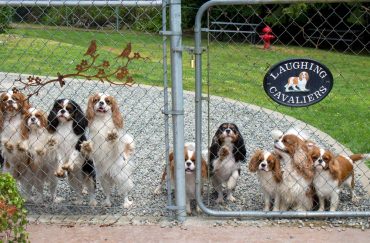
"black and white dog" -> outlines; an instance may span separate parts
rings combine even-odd
[[[213,138],[209,153],[210,168],[210,172],[213,185],[218,194],[218,198],[216,199],[216,203],[221,203],[224,201],[223,196],[223,184],[225,184],[227,197],[228,200],[234,202],[235,198],[232,196],[232,192],[236,186],[237,180],[240,175],[241,162],[245,160],[246,156],[246,150],[244,140],[237,126],[232,123],[224,123],[220,125]]]
[[[57,141],[58,146],[57,150],[57,154],[59,162],[58,170],[56,171],[55,175],[59,177],[64,177],[66,170],[68,173],[68,181],[70,185],[74,190],[77,195],[77,204],[82,204],[82,192],[85,186],[86,187],[90,196],[89,204],[94,207],[97,203],[95,198],[96,180],[95,171],[93,161],[80,153],[82,142],[87,140],[86,138],[85,131],[88,124],[88,121],[80,106],[75,101],[67,99],[60,99],[55,101],[53,107],[48,116],[48,131],[53,134],[53,138]]]

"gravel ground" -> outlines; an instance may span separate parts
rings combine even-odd
[[[91,81],[81,82],[70,82],[62,89],[57,86],[46,86],[42,91],[39,97],[31,97],[31,103],[35,106],[48,112],[56,98],[70,98],[75,100],[85,109],[88,95],[97,92],[107,92],[117,98],[124,116],[126,132],[132,134],[136,143],[136,150],[133,160],[136,166],[133,176],[135,187],[129,196],[134,200],[134,205],[129,210],[121,208],[122,198],[114,194],[111,208],[105,208],[100,206],[104,197],[98,184],[97,198],[99,205],[94,208],[87,206],[87,195],[85,199],[85,205],[79,206],[73,204],[75,196],[64,179],[60,180],[58,186],[58,196],[64,199],[61,203],[51,204],[50,199],[41,205],[27,204],[27,208],[31,214],[48,214],[77,215],[81,214],[100,215],[118,214],[132,216],[151,216],[158,217],[174,215],[166,209],[166,193],[154,196],[153,191],[159,182],[162,171],[165,151],[164,138],[164,118],[162,113],[163,105],[163,92],[162,88],[143,86],[125,87],[111,86]],[[278,119],[270,112],[230,100],[212,97],[210,105],[210,117],[207,121],[207,106],[204,102],[203,117],[203,129],[204,147],[207,147],[208,122],[211,137],[222,122],[232,122],[237,124],[246,142],[248,161],[253,152],[258,148],[271,150],[273,142],[270,136],[270,131],[276,128],[285,131],[291,126],[298,126],[298,121],[295,125],[286,117]],[[259,188],[256,175],[248,172],[246,162],[242,167],[241,175],[234,195],[238,200],[234,203],[227,203],[221,206],[215,205],[211,194],[205,196],[205,203],[211,208],[223,210],[261,210],[263,206],[262,195]],[[349,191],[345,190],[341,193],[339,206],[338,210],[370,211],[370,199],[360,182],[356,180],[355,190],[361,201],[355,205],[349,201]],[[195,141],[194,94],[186,92],[184,96],[185,110],[185,141]],[[334,146],[323,139],[318,138],[317,132],[306,127],[305,132],[309,134],[312,139],[328,148]],[[16,76],[1,74],[0,78],[2,89],[9,87]],[[358,174],[356,179],[364,175]]]

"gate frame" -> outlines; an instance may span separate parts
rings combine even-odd
[[[202,59],[201,34],[203,29],[201,27],[201,21],[204,14],[210,7],[220,5],[245,5],[249,4],[253,5],[258,4],[278,4],[301,3],[317,3],[322,2],[329,3],[352,2],[356,2],[349,0],[282,0],[278,1],[270,0],[211,0],[202,5],[199,9],[196,16],[194,29],[195,47],[194,53],[195,57],[195,82],[196,87],[195,96],[195,124],[196,163],[201,165],[202,147],[202,77]],[[338,211],[330,212],[326,211],[322,212],[314,211],[271,211],[267,212],[263,211],[220,211],[208,208],[202,201],[201,188],[201,166],[196,166],[196,200],[198,205],[203,212],[211,216],[226,217],[242,217],[265,218],[327,218],[350,217],[370,217],[370,211],[355,212],[353,211]]]
[[[14,7],[27,6],[57,7],[68,6],[90,6],[101,7],[105,6],[116,7],[153,7],[162,6],[162,30],[159,34],[163,34],[163,74],[164,96],[164,106],[163,110],[165,126],[165,154],[166,168],[169,172],[169,125],[168,123],[170,114],[172,116],[173,124],[173,147],[175,159],[175,167],[176,189],[175,191],[176,205],[172,205],[169,176],[167,176],[167,209],[176,211],[177,220],[182,221],[186,220],[185,203],[185,172],[184,163],[177,163],[177,161],[184,161],[183,146],[184,148],[184,114],[183,93],[182,70],[182,40],[181,17],[181,0],[169,0],[131,1],[113,0],[109,1],[95,0],[80,0],[66,1],[48,0],[44,1],[32,0],[0,0],[0,6],[10,6]],[[167,55],[167,36],[170,36],[170,41],[172,94],[172,109],[169,111],[168,102]],[[170,14],[170,30],[166,31],[166,10],[169,6]]]

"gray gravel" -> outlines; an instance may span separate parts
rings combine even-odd
[[[91,81],[82,82],[81,81],[70,82],[62,89],[57,86],[50,85],[45,87],[39,97],[32,97],[31,101],[33,105],[48,112],[56,98],[70,98],[75,100],[85,109],[88,95],[97,92],[107,92],[117,98],[125,119],[125,130],[134,136],[136,144],[136,152],[133,158],[136,168],[132,176],[136,187],[129,195],[134,201],[133,207],[128,210],[121,208],[122,198],[114,196],[112,201],[113,205],[110,209],[99,206],[104,198],[99,185],[97,194],[98,206],[94,208],[87,207],[87,196],[84,206],[77,206],[72,203],[75,197],[65,180],[60,180],[58,187],[58,196],[64,198],[63,202],[53,205],[49,200],[42,205],[26,204],[30,214],[64,214],[71,215],[86,214],[101,215],[116,214],[134,216],[152,216],[157,217],[174,215],[166,209],[166,195],[164,191],[162,195],[154,195],[153,192],[160,179],[165,152],[164,135],[164,118],[162,113],[163,105],[163,89],[159,87],[151,87],[138,85],[130,88],[126,87],[111,86]],[[212,137],[218,126],[224,122],[232,122],[237,124],[246,142],[248,160],[252,153],[258,148],[271,150],[273,142],[270,136],[270,131],[276,128],[285,131],[292,125],[290,119],[285,117],[277,118],[268,111],[234,101],[213,97],[211,99],[209,124],[210,136]],[[211,208],[223,210],[261,210],[263,206],[262,195],[259,188],[256,175],[248,172],[247,163],[242,165],[242,172],[234,195],[238,200],[234,203],[227,203],[221,206],[214,205],[211,194],[205,196],[205,203]],[[352,204],[349,199],[349,191],[345,190],[341,193],[339,206],[338,210],[370,211],[370,199],[360,182],[356,180],[355,192],[361,199],[356,205]],[[186,92],[184,96],[185,106],[185,141],[195,141],[194,94]],[[329,148],[335,144],[328,144],[326,139],[320,139],[317,135],[317,131],[311,130],[307,126],[305,130],[313,140]],[[203,139],[205,148],[207,144],[208,123],[206,103],[204,103],[203,118]],[[16,76],[4,75],[0,76],[2,89],[9,87]],[[359,178],[364,175],[359,174],[355,176]],[[294,126],[301,124],[297,122]]]

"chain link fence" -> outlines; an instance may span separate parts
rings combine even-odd
[[[2,94],[2,112],[3,126],[1,130],[2,170],[10,173],[16,178],[22,195],[26,200],[26,207],[30,215],[77,216],[129,215],[130,219],[142,216],[153,216],[154,220],[173,215],[166,206],[171,205],[172,197],[153,194],[169,152],[169,131],[167,81],[167,38],[159,35],[159,31],[165,31],[167,6],[160,1],[128,1],[117,4],[81,1],[77,2],[57,1],[50,5],[40,2],[22,5],[21,0],[19,5],[6,5],[0,7],[1,30],[0,37],[1,66],[0,83]]]
[[[267,0],[263,5],[240,1],[211,1],[202,6],[198,13],[195,26],[196,37],[195,42],[197,95],[196,104],[198,154],[208,148],[209,176],[207,182],[200,186],[198,198],[204,211],[213,216],[297,217],[308,216],[330,216],[369,215],[369,167],[368,161],[369,144],[368,111],[369,79],[369,11],[367,3],[317,3],[271,4]],[[319,103],[305,107],[288,107],[276,103],[264,92],[264,77],[270,74],[269,70],[279,62],[294,58],[304,58],[318,61],[328,67],[334,78],[334,85],[330,94]],[[308,144],[298,146],[282,134],[294,134]],[[362,155],[349,162],[340,155],[349,156],[354,153]],[[264,35],[269,35],[270,44],[264,43]],[[315,72],[306,68],[309,75],[313,77]],[[301,150],[301,160],[295,152]],[[266,214],[262,211],[280,211]],[[315,211],[309,213],[293,211]],[[300,76],[297,72],[290,76]]]
[[[267,198],[258,172],[250,167],[258,149],[273,152],[275,143],[270,133],[276,129],[285,132],[292,127],[304,132],[316,145],[329,150],[334,154],[364,154],[369,152],[368,106],[369,76],[369,7],[363,3],[317,3],[241,5],[207,7],[204,16],[195,28],[197,37],[194,50],[192,37],[183,37],[184,47],[172,51],[183,52],[182,74],[185,90],[183,111],[168,108],[167,55],[166,35],[177,34],[166,31],[167,7],[159,1],[124,1],[128,4],[107,4],[66,1],[52,5],[39,3],[21,5],[4,3],[0,8],[0,82],[3,125],[1,132],[2,170],[11,173],[17,180],[22,193],[27,199],[26,208],[32,215],[75,216],[77,220],[85,215],[93,217],[127,216],[131,219],[149,215],[157,221],[174,215],[170,209],[186,211],[172,203],[174,196],[170,188],[171,176],[167,176],[167,190],[161,187],[157,190],[164,169],[172,170],[170,145],[179,135],[169,136],[173,131],[169,117],[185,114],[184,139],[188,146],[196,140],[198,161],[201,154],[208,163],[208,174],[197,194],[201,209],[207,214],[230,216],[289,216],[294,214],[275,213],[264,214],[262,210],[273,209],[274,200]],[[319,61],[330,69],[334,77],[334,89],[322,102],[306,108],[291,108],[276,104],[264,94],[262,80],[269,68],[281,60],[289,58],[307,58]],[[244,144],[236,146],[242,157],[232,173],[235,179],[228,189],[228,181],[215,181],[215,172],[225,168],[213,163],[222,153],[212,149],[216,133],[224,122],[235,124],[239,131],[229,125],[224,128],[243,136]],[[354,164],[354,200],[349,189],[340,190],[337,212],[369,213],[369,168],[362,159]],[[191,171],[186,171],[185,182],[187,199],[195,199],[194,190],[188,191],[189,176],[193,179],[190,189],[201,180],[195,180]],[[271,46],[266,50],[261,35],[266,25],[270,26]],[[23,93],[29,104],[23,103],[23,115],[13,107],[23,99],[18,93]],[[282,179],[289,173],[286,163],[281,162]],[[197,215],[195,203],[191,202],[185,210]],[[273,177],[263,183],[266,188],[276,185]],[[311,209],[318,210],[320,201],[316,195]],[[194,71],[196,72],[196,94],[193,93]],[[311,182],[312,196],[319,190]],[[82,111],[89,125],[79,116]],[[117,113],[117,107],[123,118],[123,124]],[[44,112],[40,115],[30,106]],[[331,207],[327,199],[325,210]],[[41,129],[43,117],[47,121]],[[206,65],[200,66],[200,57]]]

